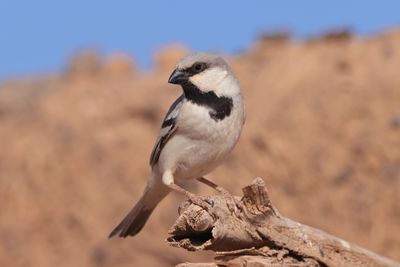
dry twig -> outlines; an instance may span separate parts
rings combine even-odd
[[[179,211],[180,215],[169,232],[170,236],[167,240],[170,245],[192,251],[211,250],[216,252],[215,263],[183,263],[178,266],[273,266],[400,266],[400,264],[317,229],[304,225],[281,216],[270,200],[262,178],[256,178],[252,184],[243,189],[244,196],[240,199],[236,197],[225,196],[208,196],[207,201],[213,203],[212,208],[207,211],[186,201]]]

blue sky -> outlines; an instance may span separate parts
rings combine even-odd
[[[302,38],[320,33],[328,29],[348,27],[358,34],[370,34],[389,27],[400,26],[400,1],[392,0],[371,1],[351,0],[321,1],[316,0],[290,1],[286,0],[266,1],[220,1],[216,0],[188,1],[145,1],[121,0],[111,1],[73,0],[65,1],[37,0],[33,1],[11,0],[0,0],[0,79],[25,75],[58,71],[63,67],[69,56],[79,49],[96,47],[105,55],[119,51],[125,52],[132,56],[140,67],[146,69],[151,68],[152,56],[157,49],[171,43],[182,43],[194,50],[214,50],[232,53],[246,49],[261,32],[288,29],[298,38]]]

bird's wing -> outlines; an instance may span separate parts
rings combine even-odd
[[[150,164],[152,168],[158,161],[161,152],[163,148],[167,142],[173,135],[177,128],[176,123],[176,119],[179,113],[179,111],[184,102],[184,95],[181,95],[172,105],[168,111],[163,121],[161,128],[160,134],[156,143],[152,151],[150,158]]]

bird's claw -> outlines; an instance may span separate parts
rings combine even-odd
[[[229,211],[232,213],[230,214],[235,214],[237,217],[240,213],[241,205],[241,203],[234,195],[230,194],[227,190],[223,189],[224,191],[221,192],[225,199],[225,201]]]
[[[214,205],[213,201],[210,199],[205,197],[201,197],[193,194],[187,195],[190,202],[202,208],[207,211],[209,211]]]

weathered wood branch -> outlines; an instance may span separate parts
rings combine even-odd
[[[207,210],[186,201],[179,211],[180,216],[170,230],[167,241],[170,245],[192,251],[211,250],[216,252],[215,263],[206,263],[202,264],[186,263],[178,265],[180,266],[270,266],[274,264],[288,266],[400,266],[400,264],[396,262],[314,228],[304,225],[281,216],[270,200],[262,178],[256,178],[251,185],[244,188],[242,199],[226,195],[212,196],[204,199],[212,204]]]

